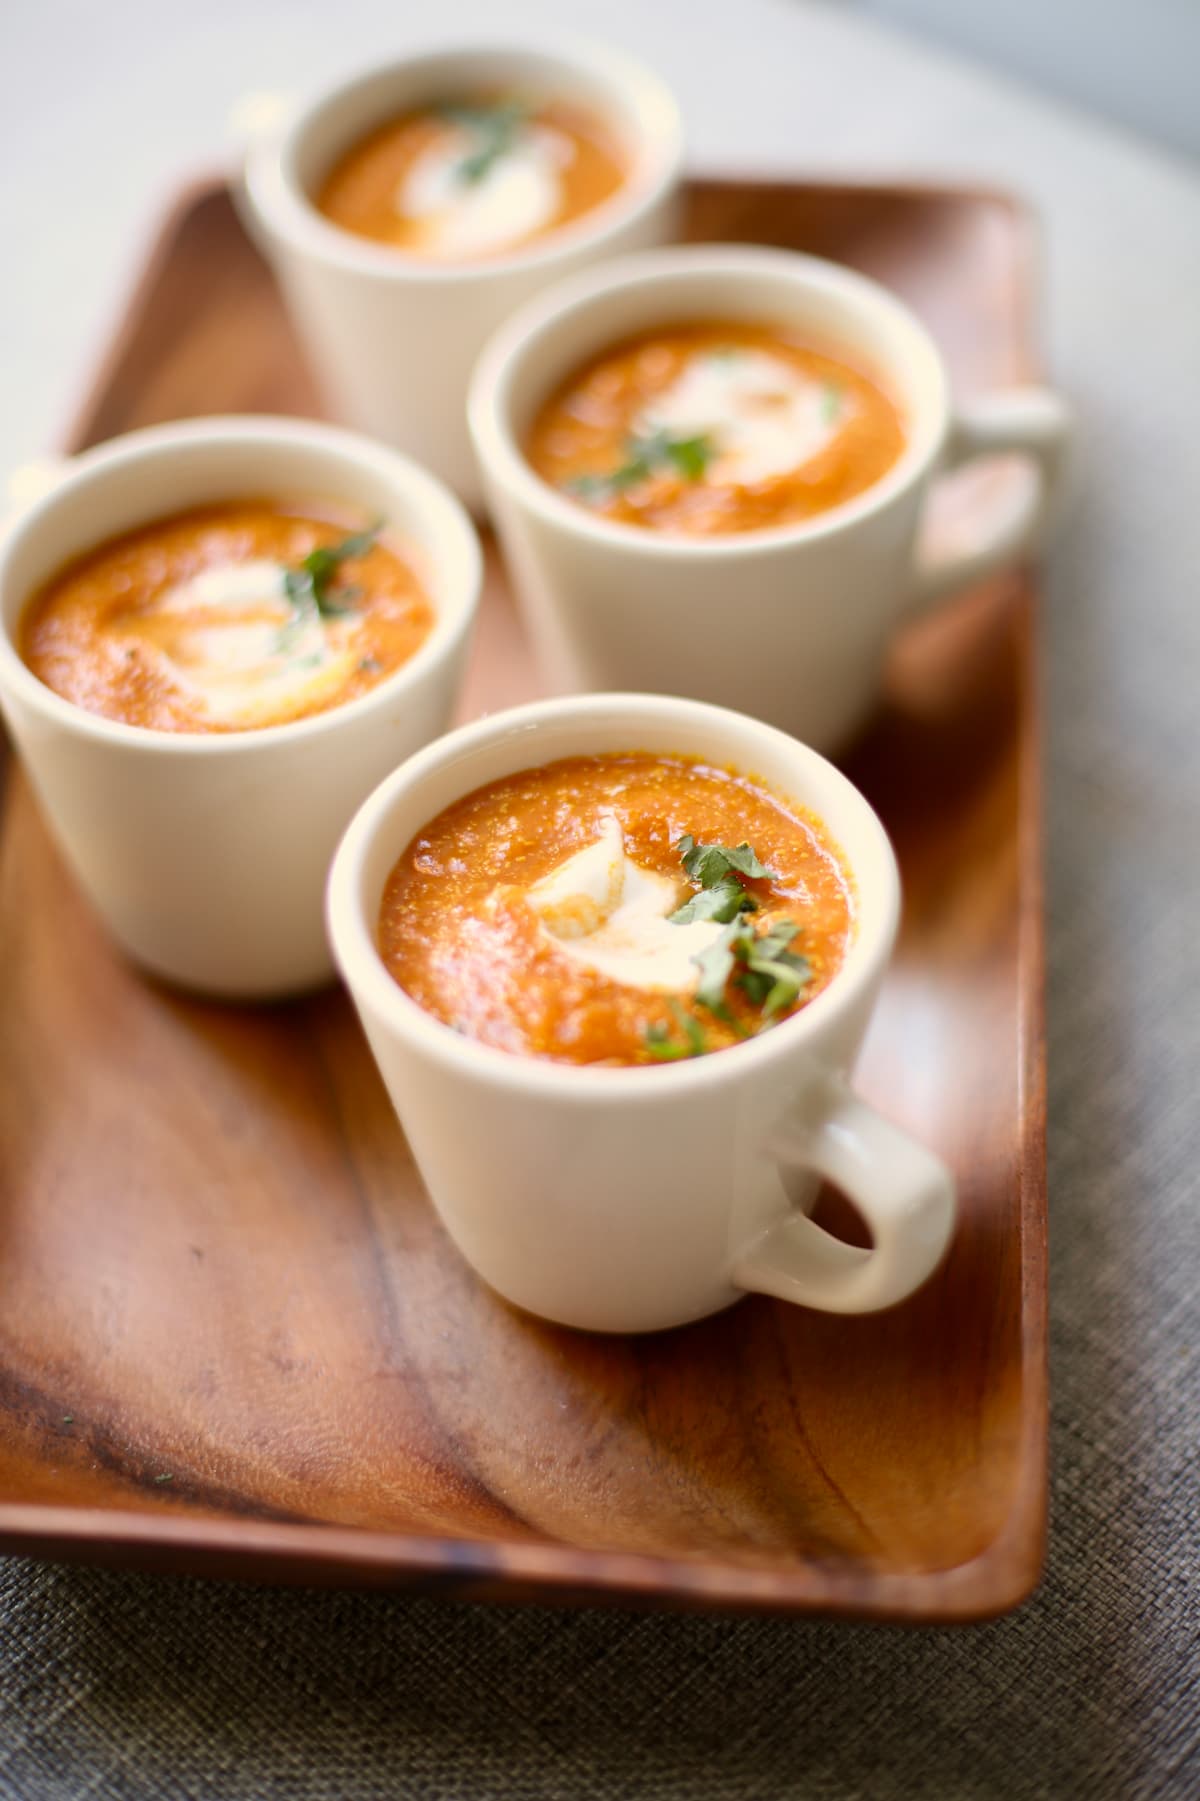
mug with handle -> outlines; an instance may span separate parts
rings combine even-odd
[[[481,587],[482,561],[477,535],[454,495],[408,459],[365,438],[316,422],[246,415],[179,421],[128,433],[57,464],[27,469],[16,486],[17,507],[0,542],[0,707],[46,820],[78,882],[122,949],[150,972],[185,987],[230,999],[268,999],[316,987],[334,975],[323,927],[323,887],[333,849],[354,810],[386,772],[448,725],[458,693]],[[67,562],[115,536],[191,507],[260,496],[265,489],[281,495],[318,495],[393,527],[420,574],[434,613],[432,629],[408,661],[371,689],[344,704],[279,724],[227,732],[169,732],[91,713],[45,685],[21,657],[21,624],[29,598]]]
[[[534,703],[467,725],[415,755],[383,782],[352,821],[333,862],[326,905],[332,947],[432,1200],[461,1252],[491,1286],[528,1311],[577,1328],[624,1332],[671,1327],[726,1307],[750,1290],[842,1314],[867,1312],[901,1302],[931,1274],[945,1250],[955,1218],[954,1182],[944,1163],[852,1092],[850,1074],[888,963],[899,917],[899,873],[883,827],[853,784],[813,751],[760,722],[702,704],[650,695],[604,695]],[[387,875],[412,839],[436,814],[484,784],[561,758],[636,750],[694,756],[750,773],[822,819],[844,856],[858,893],[856,929],[842,969],[807,1007],[758,1037],[709,1056],[653,1067],[583,1067],[516,1055],[466,1038],[421,1009],[392,979],[378,950],[377,925]],[[836,1240],[809,1217],[822,1176],[850,1195],[872,1231],[869,1251]]]
[[[609,256],[668,242],[675,233],[683,145],[680,115],[668,88],[637,61],[598,44],[506,43],[429,50],[369,68],[300,104],[272,95],[246,96],[231,121],[246,147],[233,190],[242,218],[271,263],[333,417],[411,453],[477,511],[481,498],[464,412],[469,371],[488,334],[520,304],[558,278]],[[611,199],[558,230],[501,254],[457,262],[424,260],[344,230],[321,214],[311,196],[337,156],[376,128],[410,109],[490,88],[569,97],[591,108],[609,123],[627,158],[628,176]]]
[[[1036,546],[1051,521],[1060,492],[1071,421],[1062,398],[1043,388],[1012,389],[954,404],[941,354],[916,317],[883,287],[839,265],[789,251],[734,245],[698,245],[633,256],[559,284],[517,312],[492,338],[474,372],[468,409],[485,487],[544,674],[561,691],[631,688],[683,694],[757,715],[826,752],[837,751],[863,723],[877,694],[890,639],[900,625]],[[907,441],[894,466],[859,496],[795,525],[701,536],[648,529],[600,516],[544,482],[524,456],[524,443],[541,404],[589,360],[633,336],[693,320],[774,323],[872,375],[901,412]],[[973,510],[962,545],[940,549],[927,527],[934,480],[974,460],[1013,453],[1027,461],[1030,479],[1007,489],[1004,508],[981,518]]]

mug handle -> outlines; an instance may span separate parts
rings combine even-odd
[[[906,618],[919,617],[962,588],[972,584],[1037,547],[1060,502],[1072,433],[1072,415],[1062,396],[1042,387],[1003,390],[962,403],[952,415],[939,474],[944,475],[978,458],[1015,454],[1029,459],[1032,479],[1009,506],[1002,508],[971,547],[937,553],[922,549],[919,533],[915,573],[906,606]]]
[[[936,1268],[948,1244],[955,1218],[955,1186],[950,1172],[941,1160],[868,1106],[841,1079],[830,1079],[819,1118],[786,1122],[770,1138],[768,1149],[781,1163],[818,1174],[843,1191],[863,1215],[874,1239],[870,1250],[851,1246],[832,1236],[796,1208],[770,1226],[734,1263],[730,1279],[741,1288],[829,1312],[855,1314],[885,1309],[913,1293]]]

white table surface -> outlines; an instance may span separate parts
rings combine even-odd
[[[276,1597],[0,1564],[0,1717],[7,1667],[31,1701],[0,1727],[0,1795],[273,1794],[254,1758],[300,1755],[307,1776],[286,1794],[366,1796],[379,1766],[428,1795],[779,1797],[1138,1797],[1200,1794],[1195,1453],[1200,1404],[1197,1070],[1200,1066],[1200,747],[1196,731],[1200,644],[1200,178],[1162,152],[837,9],[767,0],[605,0],[603,35],[644,52],[681,95],[696,166],[989,180],[1021,190],[1042,213],[1047,359],[1081,417],[1081,498],[1053,556],[1045,621],[1049,773],[1050,1131],[1054,1525],[1047,1582],[1018,1619],[969,1634],[898,1635],[833,1627],[489,1614],[349,1598]],[[496,9],[480,0],[427,9],[359,0],[8,0],[0,15],[2,239],[9,252],[0,297],[4,382],[0,468],[52,445],[163,203],[183,175],[220,159],[227,108],[246,89],[299,89],[428,36],[430,18],[457,35],[491,36]],[[514,0],[502,14],[509,33],[593,26],[599,9]],[[522,1696],[508,1726],[487,1713],[499,1690]],[[199,1642],[212,1647],[202,1670],[187,1663]]]

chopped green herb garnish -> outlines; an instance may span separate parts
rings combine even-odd
[[[701,973],[696,995],[696,1002],[723,1019],[731,1019],[725,996],[731,982],[762,1014],[765,1022],[793,1003],[812,979],[809,961],[788,948],[800,929],[793,921],[780,921],[763,933],[758,933],[744,909],[729,921],[720,937],[695,959]]]
[[[61,1423],[68,1425],[72,1424],[74,1420],[73,1414],[64,1414],[61,1418]]]
[[[683,866],[689,877],[707,888],[734,872],[749,879],[771,879],[775,872],[761,862],[747,841],[731,848],[718,843],[706,844],[699,842],[690,834],[684,834],[677,846]]]
[[[773,872],[759,861],[747,843],[732,848],[716,844],[706,845],[698,842],[689,834],[680,839],[678,848],[684,868],[689,877],[700,884],[700,889],[670,916],[672,923],[684,924],[699,920],[732,921],[740,912],[757,910],[757,900],[743,887],[741,878],[768,879]]]
[[[668,1004],[677,1025],[685,1037],[682,1045],[672,1038],[668,1027],[664,1024],[651,1025],[645,1029],[645,1048],[650,1056],[661,1061],[679,1060],[704,1055],[707,1048],[700,1022],[686,1012],[673,998]]]
[[[707,888],[699,890],[669,916],[671,923],[682,924],[708,920],[724,923],[731,921],[741,912],[757,910],[757,900],[746,891],[736,876],[730,874]]]
[[[750,916],[759,909],[757,899],[742,885],[744,880],[770,879],[775,872],[760,860],[747,841],[733,847],[698,842],[690,833],[679,839],[680,859],[688,876],[700,885],[696,893],[669,917],[672,923],[683,924],[710,919],[725,926],[717,939],[693,959],[701,971],[694,1001],[727,1025],[738,1027],[727,998],[731,984],[762,1014],[762,1030],[775,1015],[793,1004],[812,978],[809,962],[790,948],[800,929],[792,920],[780,919],[760,934]],[[705,1043],[697,1021],[689,1020],[699,1033],[700,1050],[685,1049],[662,1027],[647,1030],[647,1046],[652,1055],[669,1058],[701,1054]]]
[[[696,993],[696,1002],[719,1016],[726,1012],[725,993],[735,962],[733,942],[743,929],[739,917],[728,922],[725,929],[709,948],[694,958],[700,970],[700,979]]]
[[[568,490],[584,501],[602,502],[669,469],[673,469],[684,479],[691,482],[701,479],[713,454],[713,447],[710,438],[703,434],[680,437],[662,429],[648,435],[631,437],[626,446],[626,461],[611,473],[590,473],[576,477],[567,484]]]
[[[455,178],[464,185],[476,185],[484,179],[498,160],[512,151],[530,117],[530,107],[523,102],[509,101],[490,106],[478,106],[450,103],[437,109],[441,117],[465,130],[473,141],[475,147],[456,163],[454,169]]]
[[[567,490],[577,498],[588,503],[607,501],[619,487],[615,477],[594,472],[579,475],[572,478],[565,484]]]
[[[735,944],[734,953],[740,965],[733,981],[755,1005],[760,1006],[766,1019],[791,1005],[811,980],[811,968],[806,958],[791,951],[789,947],[800,928],[791,920],[781,920],[762,934],[749,933]]]
[[[284,591],[294,610],[292,626],[314,616],[320,619],[343,616],[351,610],[351,604],[361,596],[361,590],[350,586],[333,589],[334,581],[344,561],[366,555],[373,547],[382,528],[381,523],[351,535],[336,545],[317,547],[296,566],[287,568],[284,573]],[[287,649],[286,636],[279,647]],[[284,635],[291,632],[290,626],[284,628]]]
[[[673,438],[662,434],[662,453],[685,480],[696,481],[702,477],[712,454],[708,438],[703,433],[683,438]]]
[[[820,401],[820,411],[822,422],[828,424],[834,422],[840,415],[843,403],[843,390],[835,384],[827,383],[822,386]]]
[[[155,1484],[167,1484],[174,1480],[173,1474],[169,1473],[162,1473],[155,1476],[153,1480]]]

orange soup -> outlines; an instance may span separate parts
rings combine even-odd
[[[393,978],[427,1012],[464,1035],[510,1052],[572,1064],[633,1065],[670,1061],[727,1049],[806,1006],[839,969],[854,930],[853,880],[819,821],[750,777],[682,757],[631,753],[569,759],[520,773],[477,790],[440,814],[407,847],[387,882],[379,923],[380,951]]]
[[[336,707],[370,690],[408,660],[433,628],[434,611],[402,549],[378,529],[335,506],[240,500],[182,512],[110,540],[69,564],[32,598],[21,624],[21,655],[37,677],[69,701],[111,719],[159,730],[193,733],[252,729],[285,723]]]
[[[475,95],[442,101],[405,114],[372,131],[339,158],[314,198],[321,213],[346,230],[422,258],[454,262],[502,255],[526,246],[586,214],[614,194],[626,177],[626,166],[614,136],[602,119],[576,104],[554,99],[537,103],[516,95]]]
[[[900,456],[906,440],[897,408],[878,386],[858,369],[804,344],[785,326],[716,321],[667,327],[620,344],[575,372],[541,408],[525,448],[531,464],[549,484],[605,517],[643,528],[704,536],[799,524],[860,494],[880,479]]]

